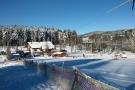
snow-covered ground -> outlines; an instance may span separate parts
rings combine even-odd
[[[97,53],[99,54],[83,53],[71,53],[72,57],[55,58],[49,57],[37,57],[29,59],[29,60],[33,60],[36,62],[43,62],[54,63],[58,62],[62,63],[63,61],[67,62],[65,61],[76,61],[76,64],[75,62],[71,63],[69,62],[66,64],[65,64],[63,65],[68,65],[71,67],[76,66],[79,70],[96,79],[111,85],[115,87],[119,88],[122,90],[135,90],[135,68],[134,70],[135,64],[135,56],[133,53],[127,52],[125,53],[127,57],[128,58],[120,58],[120,57],[116,60],[114,60],[114,58],[115,52],[110,54],[106,53],[105,54]],[[3,77],[1,78],[0,79],[0,90],[4,89],[11,90],[16,88],[16,90],[18,89],[21,90],[29,90],[27,89],[34,90],[44,90],[42,89],[49,90],[60,90],[52,81],[48,80],[48,78],[43,77],[37,74],[37,72],[32,69],[25,69],[27,68],[23,67],[23,63],[19,61],[12,61],[10,62],[0,63],[0,77]],[[85,54],[85,57],[83,57],[83,54]],[[101,59],[102,60],[97,60],[97,59]],[[81,60],[82,60],[82,62],[78,61]]]
[[[53,81],[48,78],[48,76],[43,76],[42,74],[38,73],[36,69],[31,68],[27,68],[23,66],[9,66],[7,67],[1,68],[0,71],[0,90],[61,90]]]
[[[20,61],[8,61],[6,62],[0,63],[0,68],[8,67],[13,66],[19,66],[24,64]]]
[[[0,63],[2,63],[6,61],[7,60],[6,55],[0,55]]]
[[[90,76],[96,79],[109,84],[119,88],[123,90],[123,89],[130,90],[135,90],[135,68],[134,70],[135,63],[135,59],[126,59],[124,60],[104,60],[93,62],[92,62],[85,64],[76,66],[80,69],[78,70],[80,70]]]
[[[51,57],[46,56],[42,56],[30,58],[27,60],[36,60],[34,61],[39,60],[40,61],[41,60],[45,60],[43,61],[50,62],[63,61],[69,61],[81,59],[112,59],[113,57],[113,55],[111,54],[94,54],[86,52],[85,53],[77,52],[79,53],[76,52],[74,53],[70,53],[68,57],[53,57],[49,56]],[[83,56],[84,53],[85,56]]]
[[[68,65],[72,67],[72,66],[76,66],[79,70],[96,79],[109,84],[115,87],[119,88],[123,90],[123,89],[130,90],[135,90],[135,68],[134,70],[135,62],[135,56],[134,54],[129,52],[125,52],[127,58],[122,58],[119,56],[116,61],[114,58],[116,57],[114,57],[116,52],[109,54],[107,53],[103,54],[97,53],[99,54],[93,54],[85,53],[85,57],[82,56],[82,53],[77,53],[71,54],[75,57],[61,58],[57,58],[44,61],[49,63],[54,62],[61,62],[65,61],[66,64],[66,60],[67,61],[82,60],[88,60],[90,61],[88,62],[84,62],[75,64],[75,62],[72,63],[74,64],[67,64]],[[89,60],[95,59],[95,61],[91,61]],[[40,60],[40,57],[37,59]],[[97,60],[97,59],[101,59],[102,60]],[[57,65],[61,65],[63,64],[59,64]]]

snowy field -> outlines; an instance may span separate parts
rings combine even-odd
[[[113,54],[89,54],[85,53],[85,57],[82,56],[82,54],[74,54],[74,57],[70,57],[66,58],[67,57],[62,58],[42,57],[38,57],[29,59],[29,60],[33,60],[40,63],[46,62],[49,64],[55,64],[58,66],[63,66],[67,68],[71,68],[74,66],[75,66],[81,71],[94,78],[95,79],[99,80],[113,86],[121,89],[122,90],[135,90],[135,68],[134,70],[135,64],[135,58],[134,54],[129,53],[127,54],[127,58],[120,58],[117,60],[113,60],[114,56]],[[13,62],[0,63],[0,90],[61,90],[53,82],[46,77],[43,76],[36,71],[36,69],[24,67],[22,62],[15,61],[11,61]]]
[[[103,82],[113,86],[122,90],[135,90],[135,68],[134,70],[135,64],[135,59],[122,59],[116,60],[108,59],[98,60],[94,59],[96,60],[90,60],[78,61],[80,60],[72,61],[66,61],[64,62],[64,66],[68,68],[74,66],[76,66],[79,70],[83,72],[89,76],[93,77],[94,79],[99,80]],[[61,66],[62,66],[63,62],[55,62],[56,65]]]
[[[80,68],[78,69],[90,76],[96,79],[109,84],[113,86],[121,89],[122,90],[135,90],[135,68],[134,70],[135,63],[135,59],[128,59],[123,60],[104,60],[93,62],[92,62],[85,64],[79,65],[76,67]]]

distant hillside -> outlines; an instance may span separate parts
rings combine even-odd
[[[108,34],[106,33],[111,34],[119,34],[117,33],[121,34],[119,33],[124,33],[124,32],[132,30],[135,31],[135,28],[131,29],[122,29],[110,31],[98,31],[90,32],[80,35],[80,37],[86,37],[90,36],[94,34]]]
[[[81,37],[85,37],[95,34],[100,34],[106,32],[104,31],[93,31],[95,32],[91,32],[84,34],[80,35]]]
[[[135,28],[131,29],[124,29],[112,31],[100,31],[90,32],[79,36],[81,37],[83,42],[93,42],[92,49],[94,50],[96,48],[103,50],[112,50],[110,51],[117,50],[126,50],[130,51],[135,52]]]

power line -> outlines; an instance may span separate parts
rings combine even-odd
[[[114,7],[108,11],[106,12],[109,13],[117,9],[131,1],[132,0],[128,0]],[[133,0],[133,1],[134,1],[135,0]],[[134,5],[134,4],[133,3],[133,5]],[[133,7],[132,6],[132,8],[133,8]]]

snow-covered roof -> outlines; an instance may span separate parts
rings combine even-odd
[[[42,49],[47,49],[45,48],[52,49],[54,48],[54,45],[51,43],[53,42],[46,41],[48,42],[40,42],[41,44]]]
[[[41,43],[39,42],[28,42],[28,44],[29,44],[31,48],[41,48]]]
[[[52,42],[47,42],[48,48],[49,49],[50,49],[54,48],[54,44],[53,46]]]
[[[28,44],[29,44],[31,48],[37,48],[48,49],[46,48],[50,49],[54,48],[54,44],[53,46],[52,42],[48,41],[46,42],[28,42]]]

